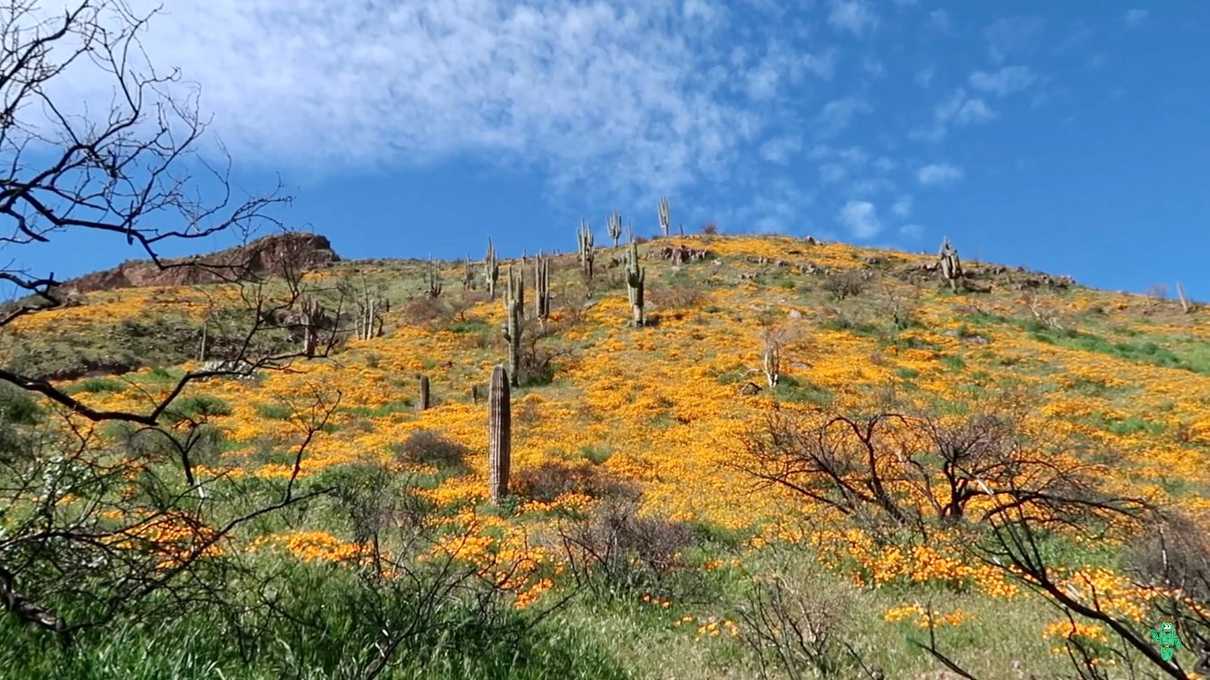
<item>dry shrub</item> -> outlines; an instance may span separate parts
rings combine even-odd
[[[605,501],[589,520],[560,528],[559,537],[571,571],[578,585],[589,587],[598,597],[641,589],[658,590],[680,565],[679,553],[693,542],[693,533],[687,524],[661,517],[639,516],[637,501]]]
[[[406,321],[413,324],[430,324],[439,320],[449,317],[450,313],[447,305],[439,298],[420,297],[407,302],[403,310],[403,316]]]
[[[831,293],[839,300],[859,295],[865,290],[866,282],[861,271],[854,269],[846,269],[829,273],[822,285],[823,289]]]
[[[776,668],[790,678],[815,677],[883,677],[879,671],[866,665],[859,650],[852,642],[855,621],[864,606],[862,593],[851,584],[824,571],[807,555],[798,555],[791,559],[780,558],[780,563],[752,578],[743,603],[737,608],[736,619],[740,622],[739,637],[757,656],[761,677],[769,677]]]
[[[578,493],[597,498],[636,500],[639,494],[637,487],[587,462],[572,464],[548,460],[537,466],[524,468],[514,475],[514,488],[522,496],[547,503],[567,493]]]
[[[469,450],[461,444],[448,439],[437,433],[427,430],[416,430],[405,441],[392,447],[397,461],[412,464],[418,463],[435,465],[441,467],[462,467]]]
[[[682,283],[676,285],[652,288],[648,294],[652,306],[658,309],[687,309],[699,306],[703,299],[701,291],[693,285]]]

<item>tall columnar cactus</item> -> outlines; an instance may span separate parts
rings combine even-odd
[[[428,264],[426,281],[427,285],[426,293],[427,297],[434,299],[438,298],[442,292],[443,286],[438,267],[430,257]]]
[[[417,407],[417,411],[426,411],[430,406],[430,381],[427,375],[421,375],[419,379],[419,391]]]
[[[629,300],[632,310],[632,322],[635,327],[640,327],[644,325],[644,295],[645,269],[639,265],[637,244],[632,240],[628,254],[626,278]]]
[[[511,411],[509,377],[504,367],[496,364],[491,377],[489,403],[489,490],[492,503],[498,503],[508,495],[511,451]]]
[[[499,276],[499,263],[490,237],[487,251],[484,262],[484,269],[485,283],[491,300],[495,299],[496,284]]]
[[[608,234],[613,241],[613,247],[617,247],[623,232],[622,225],[621,215],[615,210],[609,217],[607,223]]]
[[[661,232],[664,237],[669,236],[671,224],[670,221],[670,207],[667,197],[660,198],[658,213]]]
[[[208,337],[209,315],[207,315],[203,321],[201,329],[201,334],[198,355],[198,362],[205,362],[207,357],[208,347]]]
[[[462,281],[462,287],[464,291],[469,290],[474,288],[474,279],[473,270],[468,256],[464,258],[464,267]]]
[[[536,296],[535,295],[535,316],[544,328],[549,315],[550,309],[549,266],[549,260],[540,251],[535,261],[534,275]]]
[[[766,333],[764,340],[765,342],[762,358],[762,368],[766,377],[767,383],[770,389],[776,387],[780,379],[781,351],[781,345],[779,340],[770,333]]]
[[[303,354],[308,357],[313,357],[316,350],[318,329],[323,312],[321,303],[316,299],[308,297],[302,301],[303,340],[302,349]]]
[[[513,385],[519,385],[519,369],[523,328],[523,309],[524,277],[515,272],[510,265],[507,280],[507,288],[505,292],[504,303],[506,315],[503,334],[509,345],[509,372]]]
[[[577,236],[578,236],[578,251],[583,275],[587,281],[591,281],[593,277],[594,249],[594,243],[592,231],[587,222],[581,221]]]
[[[946,237],[943,242],[939,251],[939,270],[943,279],[948,283],[952,291],[957,292],[959,282],[963,274],[960,260],[957,252]]]

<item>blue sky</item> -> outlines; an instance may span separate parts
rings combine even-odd
[[[616,207],[640,234],[655,231],[657,197],[670,196],[674,223],[691,230],[713,221],[725,232],[779,232],[932,252],[948,234],[964,256],[1072,275],[1086,285],[1135,291],[1180,280],[1194,297],[1210,300],[1210,2],[1013,2],[690,0],[510,3],[482,0],[401,1],[214,0],[170,3],[150,25],[145,46],[157,66],[179,66],[185,79],[200,86],[202,109],[213,118],[210,136],[230,150],[240,188],[256,192],[281,178],[296,201],[278,215],[292,226],[324,233],[346,257],[479,257],[490,234],[503,254],[574,248],[574,227],[583,216],[601,233],[608,212]],[[138,254],[118,242],[72,242],[72,256],[54,266],[60,277],[111,265]],[[67,91],[82,102],[98,95],[97,83],[80,81]],[[50,262],[44,249],[22,255],[34,267]]]

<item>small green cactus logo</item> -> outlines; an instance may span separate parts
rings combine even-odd
[[[1163,622],[1151,630],[1150,635],[1151,639],[1155,642],[1159,649],[1160,655],[1165,662],[1171,662],[1177,649],[1181,648],[1181,643],[1175,631],[1173,624],[1169,622]]]

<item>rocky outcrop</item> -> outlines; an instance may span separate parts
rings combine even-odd
[[[257,276],[278,275],[289,269],[304,270],[326,266],[340,260],[326,237],[314,234],[288,233],[265,237],[241,246],[194,257],[163,260],[163,267],[148,260],[127,261],[113,269],[92,273],[64,283],[59,290],[67,294],[132,287],[189,285],[220,282]]]

